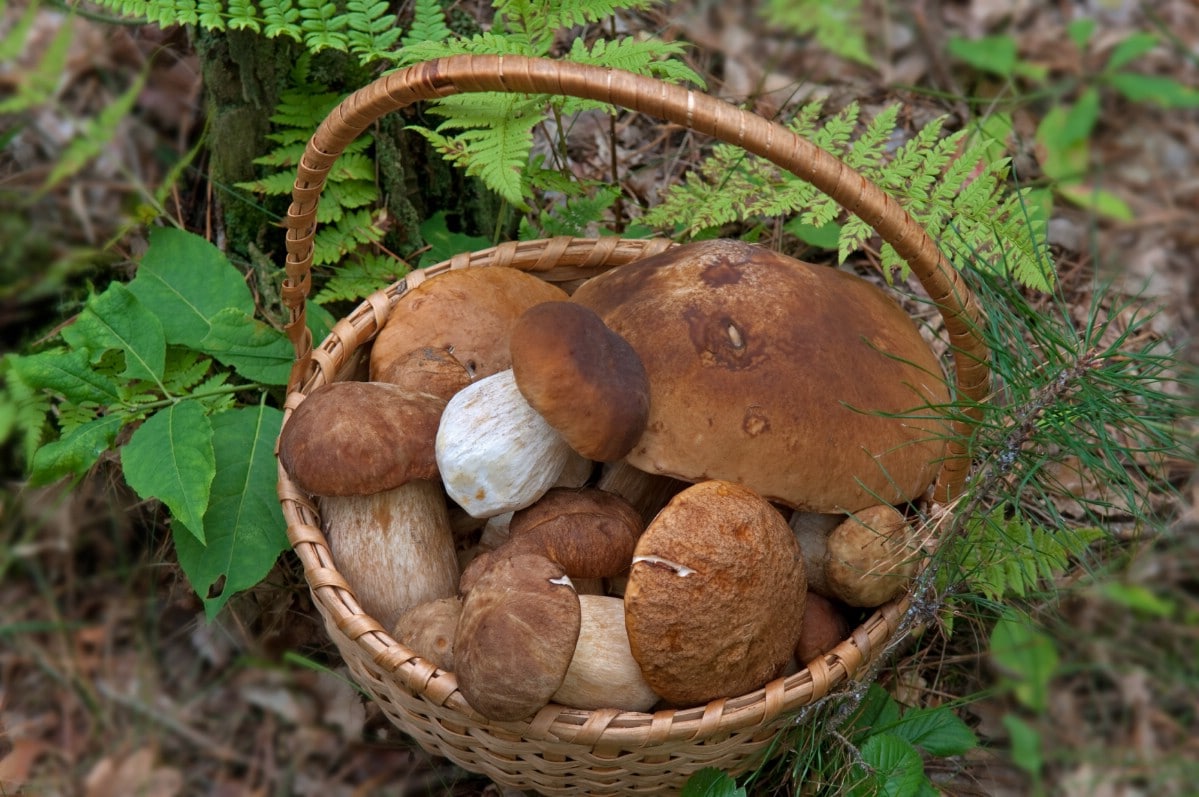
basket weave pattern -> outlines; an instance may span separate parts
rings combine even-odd
[[[528,271],[570,290],[593,275],[669,248],[670,241],[560,238],[513,243],[463,255],[418,272],[371,296],[336,324],[329,336],[315,348],[305,326],[304,305],[309,293],[316,206],[328,171],[344,148],[377,118],[418,101],[471,90],[561,94],[599,100],[675,122],[745,148],[798,175],[868,221],[905,258],[942,314],[954,359],[957,396],[981,404],[990,389],[987,353],[977,334],[978,310],[973,297],[923,229],[883,192],[831,156],[778,125],[707,96],[636,75],[541,59],[459,56],[417,65],[386,76],[347,98],[320,126],[301,161],[289,213],[284,299],[292,314],[288,330],[297,353],[283,423],[313,389],[328,382],[352,378],[365,351],[402,296],[422,281],[452,268],[509,267]],[[455,676],[436,668],[402,645],[363,610],[332,559],[315,504],[279,467],[279,495],[289,534],[327,630],[355,678],[393,722],[426,749],[507,786],[551,795],[655,792],[678,789],[691,773],[711,765],[736,774],[759,763],[796,710],[826,695],[862,670],[894,634],[909,602],[903,597],[878,609],[844,641],[799,672],[750,693],[692,708],[645,713],[610,710],[584,711],[551,704],[525,722],[493,722],[476,713],[459,694]],[[937,503],[948,503],[960,492],[969,462],[966,443],[971,417],[956,421],[935,493]]]

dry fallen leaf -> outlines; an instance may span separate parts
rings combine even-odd
[[[44,752],[51,748],[47,743],[34,739],[17,739],[12,744],[12,748],[0,761],[0,794],[20,793],[34,765]]]
[[[173,768],[156,766],[155,761],[156,753],[148,748],[143,748],[125,756],[107,756],[94,765],[85,778],[85,797],[128,797],[133,794],[142,797],[175,797],[182,789],[184,780],[181,772]]]

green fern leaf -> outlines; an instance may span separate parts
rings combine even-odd
[[[75,174],[100,153],[107,144],[115,135],[120,124],[129,114],[145,82],[147,73],[143,71],[129,88],[111,104],[104,108],[96,118],[88,121],[84,126],[82,135],[73,141],[59,157],[40,191],[48,191],[63,180]]]
[[[421,43],[435,43],[442,42],[450,38],[453,34],[446,21],[445,13],[439,0],[415,0],[412,20],[407,31],[403,37],[402,42],[403,48],[409,48]]]
[[[298,43],[303,42],[303,30],[300,25],[301,13],[299,8],[295,6],[294,0],[272,0],[263,4],[264,34],[267,38],[287,37]]]
[[[253,0],[228,0],[228,11],[229,17],[228,26],[229,30],[249,30],[255,33],[262,33],[261,21],[258,16],[254,5]],[[272,0],[266,0],[267,4]]]
[[[772,23],[801,35],[811,35],[818,43],[831,52],[844,58],[868,65],[873,63],[868,53],[862,31],[866,29],[861,10],[861,0],[841,0],[833,4],[826,0],[769,0],[764,9],[766,16]]]
[[[190,390],[204,378],[211,366],[212,360],[193,350],[173,347],[168,349],[164,372],[163,385],[170,394],[182,394]]]
[[[211,30],[224,30],[226,12],[222,0],[198,0],[197,9],[199,26]]]
[[[405,275],[408,270],[407,265],[388,255],[370,254],[361,254],[342,263],[316,295],[315,300],[319,305],[339,301],[359,301],[372,293],[393,283]]]
[[[348,50],[348,40],[345,31],[349,23],[348,17],[340,12],[336,3],[319,0],[300,0],[300,15],[305,47],[312,53],[318,53],[325,49],[332,49],[344,52]]]

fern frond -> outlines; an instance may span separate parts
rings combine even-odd
[[[419,44],[444,42],[452,37],[453,33],[448,26],[444,10],[438,0],[415,0],[413,11],[413,18],[402,38],[402,45],[405,49]]]
[[[257,33],[262,33],[262,22],[257,13],[253,0],[228,0],[227,12],[229,17],[227,25],[230,30],[247,30]]]
[[[765,15],[771,23],[801,35],[810,35],[822,46],[831,52],[844,58],[868,65],[873,63],[868,53],[862,31],[867,28],[863,23],[860,0],[842,0],[833,4],[825,0],[769,0],[764,9]]]
[[[387,0],[346,0],[347,35],[350,52],[358,57],[360,63],[364,65],[380,60],[392,60],[395,54],[394,48],[402,32],[394,13],[390,13],[390,7]]]
[[[348,50],[348,38],[345,32],[349,25],[349,18],[340,12],[336,3],[331,0],[299,0],[300,18],[300,27],[304,35],[304,44],[311,53],[318,53],[325,49],[332,49],[344,52]]]
[[[674,59],[685,52],[684,43],[647,39],[638,39],[630,36],[614,40],[596,40],[589,49],[581,38],[575,39],[567,57],[571,61],[654,76],[672,82],[688,82],[700,87],[705,85],[702,77],[683,62]]]
[[[193,350],[176,347],[168,348],[163,384],[167,391],[172,394],[182,394],[187,392],[204,379],[212,364],[212,360]]]
[[[320,305],[338,301],[356,302],[403,277],[408,271],[407,265],[390,256],[372,253],[363,253],[344,261],[316,295],[314,300]]]
[[[326,265],[339,262],[349,253],[353,252],[365,245],[378,242],[383,234],[369,210],[362,209],[345,213],[338,222],[319,228],[314,239],[313,265]]]
[[[898,107],[884,109],[862,128],[859,105],[853,103],[819,125],[818,108],[802,107],[787,127],[838,157],[891,195],[922,225],[959,267],[966,263],[1010,275],[1026,286],[1045,291],[1053,284],[1043,252],[1044,223],[1021,201],[1025,194],[1007,189],[1008,160],[988,161],[985,141],[963,148],[966,139],[964,130],[943,136],[943,118],[928,122],[889,156],[889,145],[896,133]],[[646,224],[690,235],[717,225],[796,215],[801,223],[819,228],[841,220],[837,251],[841,263],[877,235],[867,221],[846,214],[830,198],[767,162],[728,145],[717,144],[696,173],[669,189],[662,202],[643,217]],[[881,250],[882,267],[889,279],[894,271],[906,278],[908,265],[885,243]]]
[[[302,43],[304,39],[303,30],[300,25],[301,13],[300,9],[296,7],[293,0],[272,0],[263,4],[264,34],[267,38],[287,37],[298,43]]]

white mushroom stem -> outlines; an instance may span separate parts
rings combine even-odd
[[[574,453],[562,438],[522,397],[510,369],[482,379],[461,390],[448,402],[441,419],[436,440],[436,458],[445,488],[451,499],[474,517],[489,517],[522,508],[533,503],[555,484]]]
[[[320,499],[322,521],[337,568],[352,589],[363,609],[390,631],[404,611],[418,604],[455,595],[458,577],[458,563],[443,493],[436,481],[416,480],[394,489],[365,496],[324,497]]]
[[[579,598],[581,611],[580,632],[573,656],[564,680],[552,700],[567,706],[587,710],[614,708],[629,711],[646,711],[660,700],[644,680],[638,664],[632,656],[624,621],[624,604],[619,598],[581,594]]]

